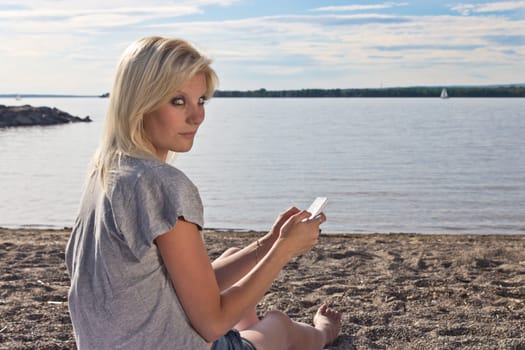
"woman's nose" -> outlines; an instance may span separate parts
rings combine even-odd
[[[193,105],[189,111],[188,120],[189,123],[194,125],[198,125],[202,123],[203,122],[205,117],[205,113],[204,106],[200,105]]]

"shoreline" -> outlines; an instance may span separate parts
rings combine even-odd
[[[357,231],[347,230],[349,231],[338,230],[334,232],[326,232],[323,230],[321,234],[323,236],[336,237],[342,237],[366,235],[400,235],[447,236],[525,236],[525,229],[514,232],[506,232],[502,233],[494,232],[484,232],[480,233],[472,231],[467,231],[461,230],[450,232],[443,231],[435,232],[423,232],[397,231],[385,232],[363,231]],[[67,226],[58,226],[36,224],[23,226],[15,225],[12,226],[8,225],[0,225],[0,230],[19,231],[25,231],[29,230],[38,231],[71,231],[73,227]],[[261,235],[266,233],[266,231],[256,229],[230,228],[205,227],[202,232],[209,232],[231,234]]]
[[[311,251],[291,261],[282,272],[257,307],[259,315],[276,308],[289,314],[293,319],[309,323],[319,304],[325,302],[344,312],[342,333],[330,349],[425,349],[448,348],[483,349],[525,349],[525,234],[428,234],[402,233],[376,234],[346,233],[342,234],[322,234],[318,245]],[[67,291],[69,284],[64,262],[64,249],[71,229],[0,229],[0,315],[0,349],[52,348],[57,349],[75,349],[67,307]],[[205,229],[204,236],[210,259],[216,257],[229,247],[246,245],[262,233],[254,231],[222,231]]]

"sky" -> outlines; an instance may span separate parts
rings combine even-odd
[[[466,0],[424,0],[392,2],[378,1],[310,0],[194,0],[188,1],[136,0],[0,0],[0,93],[82,94],[95,95],[110,91],[116,64],[123,50],[136,39],[153,35],[183,38],[214,60],[213,66],[220,77],[220,90],[282,90],[310,88],[366,88],[420,86],[480,85],[525,83],[525,0],[496,1]]]

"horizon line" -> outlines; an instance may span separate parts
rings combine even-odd
[[[270,92],[273,91],[293,91],[316,90],[326,91],[333,90],[378,90],[399,89],[422,88],[434,88],[438,89],[445,88],[497,88],[520,87],[525,87],[525,83],[506,83],[504,84],[471,85],[454,84],[456,85],[423,85],[401,86],[366,88],[308,88],[286,89],[268,89],[264,88],[254,89],[242,89],[244,90],[228,89],[223,90],[219,89],[215,91],[224,92],[243,92],[266,91]],[[48,97],[52,96],[85,98],[96,97],[106,97],[104,96],[110,92],[105,92],[101,94],[75,94],[53,93],[0,93],[0,97]]]

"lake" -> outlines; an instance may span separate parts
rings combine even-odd
[[[279,212],[293,205],[306,209],[315,196],[327,196],[329,200],[323,232],[334,233],[404,232],[423,233],[525,233],[525,99],[366,99],[298,98],[276,99],[237,99],[215,98],[207,106],[206,120],[201,127],[192,152],[178,155],[174,164],[185,172],[199,188],[205,207],[205,219],[207,228],[227,228],[243,230],[267,230]],[[21,101],[3,98],[0,103],[6,105],[25,104],[56,107],[79,117],[90,115],[94,122],[55,126],[0,129],[0,181],[2,185],[0,205],[0,227],[19,227],[59,228],[73,225],[88,162],[98,144],[108,100],[99,98],[28,98]]]

